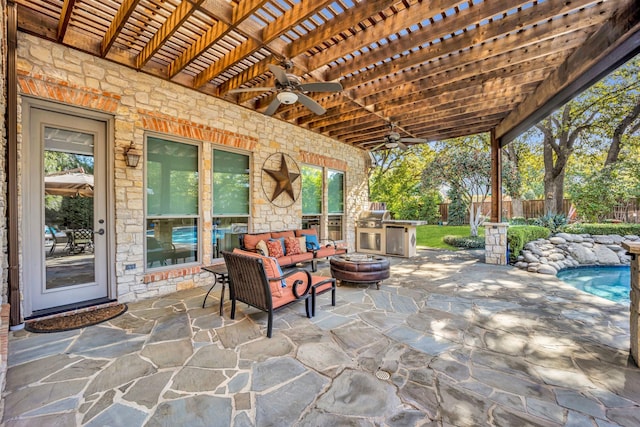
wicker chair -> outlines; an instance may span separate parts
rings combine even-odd
[[[231,319],[235,318],[236,301],[243,302],[268,314],[267,337],[272,338],[273,312],[294,302],[305,300],[306,317],[312,317],[315,310],[315,296],[331,290],[333,294],[332,302],[335,306],[335,279],[321,276],[313,276],[307,270],[296,268],[289,270],[280,277],[268,277],[265,269],[263,257],[252,256],[222,251],[229,277],[229,291],[231,302]],[[286,283],[286,287],[281,287],[283,279]],[[274,295],[274,289],[278,290],[279,295]]]

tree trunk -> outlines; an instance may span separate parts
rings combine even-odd
[[[545,215],[552,215],[563,213],[564,185],[564,172],[554,176],[551,174],[545,174],[544,182],[545,194]]]

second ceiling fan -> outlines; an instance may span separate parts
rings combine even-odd
[[[286,71],[293,66],[289,61],[283,62],[284,67],[273,64],[268,64],[269,69],[274,76],[275,80],[275,87],[260,87],[242,88],[230,90],[228,93],[257,92],[257,91],[264,92],[275,90],[277,92],[276,96],[266,109],[264,115],[272,116],[281,104],[285,104],[290,105],[299,102],[317,115],[323,115],[326,111],[322,106],[310,97],[305,94],[308,92],[339,92],[343,90],[342,85],[336,82],[319,82],[303,83],[299,77]]]
[[[408,147],[404,143],[426,143],[429,141],[427,139],[417,138],[403,137],[395,130],[396,124],[394,123],[390,123],[390,132],[381,139],[383,140],[373,141],[373,143],[380,143],[369,150],[371,151],[375,151],[381,148],[389,149],[398,148],[404,150]]]

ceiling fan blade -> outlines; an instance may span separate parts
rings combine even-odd
[[[371,153],[371,151],[375,151],[384,146],[385,146],[386,142],[383,142],[373,147],[368,149]],[[381,142],[379,141],[373,141],[376,142]]]
[[[310,83],[300,84],[300,89],[306,92],[338,92],[343,90],[342,84],[335,82],[314,82]]]
[[[247,92],[265,92],[273,90],[273,88],[267,87],[252,87],[250,88],[241,88],[233,89],[228,91],[227,94],[231,94]]]
[[[280,106],[281,102],[277,97],[274,97],[273,101],[269,104],[268,108],[265,110],[264,114],[268,116],[272,116],[278,108]]]
[[[407,149],[407,145],[406,145],[402,142],[406,140],[404,138],[399,141],[397,141],[398,147],[399,148],[404,151],[405,150]]]
[[[427,139],[419,138],[404,138],[405,137],[401,138],[402,143],[403,142],[414,143],[427,143],[428,141]]]
[[[311,98],[301,93],[296,93],[298,96],[298,101],[317,115],[323,115],[326,111],[321,105]]]
[[[278,82],[283,85],[289,85],[289,79],[288,79],[286,71],[282,68],[274,64],[268,64],[268,67]]]

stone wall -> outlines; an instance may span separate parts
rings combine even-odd
[[[514,266],[532,272],[555,275],[562,269],[588,265],[603,265],[607,266],[622,265],[629,265],[630,257],[626,254],[626,250],[621,246],[622,242],[629,242],[640,241],[640,237],[632,235],[623,237],[618,235],[596,235],[559,233],[548,239],[540,239],[527,243],[518,258]]]
[[[123,302],[136,300],[203,284],[210,276],[198,267],[183,267],[151,274],[144,272],[144,238],[145,234],[143,196],[144,167],[142,163],[136,168],[125,167],[123,151],[132,141],[139,147],[143,146],[145,132],[150,131],[201,142],[201,205],[202,241],[211,241],[212,224],[211,219],[211,152],[214,147],[239,149],[252,153],[252,198],[250,231],[296,228],[301,226],[301,200],[288,207],[277,207],[268,200],[262,190],[261,166],[272,153],[282,152],[292,157],[300,165],[304,163],[345,171],[346,218],[354,218],[366,207],[368,195],[367,188],[366,153],[353,147],[239,106],[75,50],[28,35],[20,33],[18,48],[18,81],[21,94],[105,113],[114,118],[113,169],[115,217],[115,269],[118,300]],[[346,241],[352,251],[355,246],[354,221],[345,220]],[[212,247],[203,244],[203,264],[211,261]],[[124,271],[126,264],[135,264],[136,269]]]

